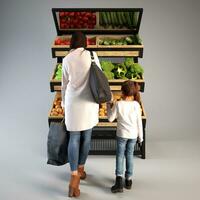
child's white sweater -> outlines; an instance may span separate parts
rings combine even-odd
[[[111,123],[115,119],[117,118],[117,133],[116,133],[118,137],[126,138],[131,139],[136,139],[138,136],[141,143],[143,140],[143,131],[142,127],[141,110],[140,104],[136,101],[127,101],[121,100],[119,101],[118,101],[113,105],[112,110],[109,104],[107,104],[107,111],[108,119]]]

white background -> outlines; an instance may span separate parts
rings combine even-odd
[[[56,183],[60,173],[58,168],[54,168],[46,165],[46,142],[48,131],[48,113],[53,100],[54,94],[50,92],[49,81],[57,60],[51,58],[51,45],[56,35],[56,31],[51,11],[51,7],[79,7],[83,8],[94,7],[120,7],[143,7],[144,11],[140,29],[140,34],[144,43],[144,57],[138,61],[144,66],[146,86],[142,96],[147,116],[147,159],[143,161],[135,159],[138,166],[138,180],[144,174],[142,170],[146,172],[146,168],[155,169],[155,175],[146,174],[140,188],[144,193],[138,193],[138,199],[143,199],[159,197],[169,194],[167,186],[176,187],[171,182],[166,186],[166,178],[173,179],[176,174],[181,182],[197,183],[192,186],[185,185],[180,187],[180,191],[175,189],[173,194],[183,194],[182,199],[189,199],[189,194],[198,195],[196,187],[200,182],[198,170],[200,163],[199,149],[200,139],[199,134],[200,130],[199,105],[200,99],[199,80],[200,68],[199,64],[200,52],[200,30],[199,15],[200,3],[196,0],[143,0],[137,1],[125,0],[121,1],[115,0],[88,1],[84,0],[33,0],[12,0],[1,0],[0,5],[0,86],[1,93],[0,102],[0,154],[0,178],[0,198],[5,200],[13,198],[20,199],[26,199],[39,198],[39,193],[43,194],[42,199],[59,199],[59,195],[63,193],[62,200],[67,192],[67,186],[62,192],[54,190],[54,186],[48,187],[51,181]],[[109,177],[114,179],[114,157],[91,157],[88,162],[89,167],[96,166],[98,175],[98,168],[93,161],[100,162],[108,159],[108,169],[113,172]],[[153,196],[152,192],[161,184],[152,179],[151,189],[142,188],[152,177],[159,176],[163,186],[158,196]],[[173,173],[160,170],[159,166],[167,168],[173,163]],[[101,170],[107,169],[104,165]],[[65,170],[64,166],[59,170]],[[69,175],[69,169],[67,169],[68,177]],[[144,198],[143,194],[148,195]],[[173,162],[169,160],[174,158]]]

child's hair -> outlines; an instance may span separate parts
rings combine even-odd
[[[128,80],[122,83],[122,85],[121,90],[124,96],[133,96],[135,101],[141,102],[140,101],[140,97],[138,85],[137,83],[129,80]]]

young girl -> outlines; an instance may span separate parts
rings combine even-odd
[[[141,108],[139,102],[140,102],[138,89],[133,81],[128,80],[123,83],[121,88],[122,94],[122,100],[118,101],[114,104],[111,102],[107,104],[107,109],[108,119],[111,123],[117,117],[117,133],[116,131],[117,139],[116,165],[115,175],[116,173],[116,180],[115,184],[110,188],[113,193],[119,192],[123,192],[123,185],[124,161],[124,156],[126,160],[125,183],[125,188],[130,190],[132,185],[133,165],[133,158],[134,146],[138,138],[141,143],[143,140],[143,132],[141,114]]]

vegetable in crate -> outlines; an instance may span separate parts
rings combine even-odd
[[[132,57],[128,57],[127,59],[126,57],[124,63],[127,68],[127,69],[132,65],[134,64],[133,58]]]
[[[56,38],[55,43],[55,45],[69,45],[70,43],[70,39],[66,38],[58,38],[60,37]]]
[[[142,78],[143,73],[144,71],[140,64],[136,63],[134,63],[128,67],[128,72],[127,70],[126,76],[128,79],[132,79],[134,80]]]
[[[103,38],[99,40],[99,45],[130,45],[135,44],[135,40],[133,36],[126,36],[128,37],[123,37],[118,39],[110,38]]]
[[[73,12],[60,12],[59,15],[60,28],[63,29],[70,29],[68,28],[74,29],[78,29],[85,28],[94,29],[94,28],[96,24],[96,13],[94,12],[80,12],[77,11]]]
[[[53,79],[57,80],[61,80],[62,78],[62,64],[58,64],[56,69],[55,78]]]
[[[104,71],[110,71],[111,72],[114,68],[115,67],[111,61],[101,61],[100,63],[103,70]]]
[[[127,72],[127,71],[126,67],[124,63],[119,64],[115,65],[115,68],[113,69],[114,77],[117,79],[127,79],[125,76]]]
[[[51,111],[50,116],[56,116],[63,117],[64,115],[64,111],[62,107],[61,106],[61,98],[58,98],[54,101],[53,106],[53,107]]]
[[[128,45],[129,44],[133,44],[133,37],[129,36],[125,38],[125,39]]]
[[[134,68],[136,73],[140,75],[142,75],[144,71],[140,64],[138,63],[134,63]]]
[[[109,71],[104,71],[104,73],[108,80],[110,80],[114,79],[114,73]]]
[[[113,70],[115,66],[113,65],[111,61],[101,61],[100,63],[103,71],[108,80],[113,79],[114,79],[114,73],[111,71]]]

